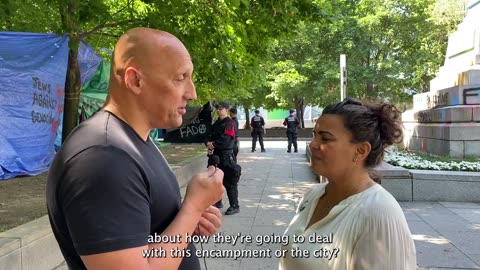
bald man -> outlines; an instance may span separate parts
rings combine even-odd
[[[176,37],[166,32],[144,28],[135,28],[122,35],[115,46],[107,100],[103,108],[75,129],[57,154],[50,168],[47,187],[47,203],[50,222],[69,269],[109,270],[184,269],[200,269],[199,261],[195,254],[195,245],[186,242],[186,234],[213,235],[221,225],[221,215],[218,209],[211,206],[223,197],[223,172],[211,166],[208,171],[195,175],[189,183],[185,197],[182,204],[177,180],[165,159],[148,135],[152,128],[171,128],[180,126],[188,101],[196,99],[196,93],[192,78],[193,66],[188,51]]]

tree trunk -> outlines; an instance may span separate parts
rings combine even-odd
[[[304,102],[304,98],[295,97],[294,104],[295,102],[295,107],[297,114],[297,118],[299,119],[302,128],[305,128],[304,119],[304,107],[303,109]]]
[[[65,86],[64,114],[63,116],[62,139],[62,144],[71,132],[77,125],[79,99],[80,95],[81,87],[81,83],[80,72],[77,55],[78,55],[78,46],[80,41],[75,38],[70,38],[70,46],[67,72]]]
[[[247,106],[244,104],[242,105],[245,111],[246,122],[245,123],[244,128],[246,129],[250,129],[250,118],[248,106]]]
[[[64,33],[68,33],[70,39],[69,42],[69,54],[67,71],[65,85],[65,90],[64,109],[62,129],[62,144],[77,124],[78,106],[81,87],[80,71],[78,61],[78,49],[80,41],[80,37],[78,36],[79,14],[78,10],[79,0],[71,0],[66,2],[60,1],[59,4],[59,9]]]

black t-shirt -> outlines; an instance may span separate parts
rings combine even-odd
[[[47,186],[47,204],[51,226],[70,270],[86,269],[79,255],[88,255],[148,245],[148,235],[161,234],[173,220],[180,209],[181,199],[177,180],[164,157],[150,139],[146,142],[127,124],[109,112],[101,110],[77,127],[72,133],[57,154],[50,168]],[[189,244],[191,257],[183,259],[179,269],[200,269],[199,261],[195,254],[195,245]]]

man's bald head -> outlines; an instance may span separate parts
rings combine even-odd
[[[193,78],[193,64],[187,50],[180,40],[170,33],[158,30],[146,28],[135,28],[128,31],[120,37],[115,47],[113,56],[108,97],[106,102],[105,108],[133,126],[140,126],[138,133],[143,134],[151,128],[169,128],[181,126],[183,116],[186,112],[187,101],[197,99]]]
[[[124,33],[118,40],[114,50],[112,62],[112,74],[117,78],[117,83],[121,83],[118,79],[124,80],[125,70],[127,66],[132,65],[139,69],[147,68],[152,66],[152,59],[163,59],[169,52],[172,47],[179,47],[187,52],[187,50],[179,39],[173,35],[167,32],[149,28],[140,27],[131,29]]]

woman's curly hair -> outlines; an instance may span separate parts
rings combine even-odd
[[[365,161],[365,168],[372,168],[378,165],[383,160],[385,149],[392,144],[402,142],[403,138],[403,131],[401,119],[401,114],[394,105],[386,103],[363,103],[350,98],[346,98],[341,102],[328,105],[323,111],[322,114],[340,115],[343,119],[344,126],[352,133],[352,143],[369,142],[371,146],[371,150]]]

